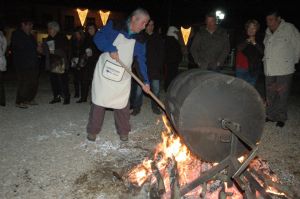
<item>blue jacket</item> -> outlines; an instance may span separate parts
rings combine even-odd
[[[98,31],[94,37],[94,41],[98,49],[103,52],[116,52],[117,48],[113,45],[114,40],[115,40],[119,33],[123,34],[126,38],[130,39],[134,39],[136,40],[134,48],[134,52],[133,56],[135,57],[138,62],[139,67],[139,71],[143,78],[144,82],[144,83],[149,84],[149,81],[147,73],[146,58],[145,53],[146,55],[145,44],[142,38],[141,34],[133,34],[129,32],[126,22],[121,24],[122,23],[115,23],[111,21],[108,21],[108,22],[103,28]]]

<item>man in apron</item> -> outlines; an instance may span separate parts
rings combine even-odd
[[[103,52],[99,58],[94,73],[92,85],[92,102],[87,129],[87,139],[90,141],[96,141],[96,136],[101,130],[104,118],[106,108],[110,108],[114,110],[114,116],[117,133],[118,133],[122,141],[127,141],[129,132],[131,130],[129,121],[130,117],[129,106],[129,97],[131,85],[131,76],[120,65],[119,61],[123,62],[126,66],[131,67],[134,58],[139,62],[139,71],[144,81],[143,89],[147,94],[150,90],[149,81],[147,74],[147,71],[145,53],[145,47],[142,36],[138,33],[144,29],[150,18],[148,12],[143,9],[136,9],[130,16],[127,21],[120,23],[110,21],[100,30],[95,34],[94,41],[98,49]]]

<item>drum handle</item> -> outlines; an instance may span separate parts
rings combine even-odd
[[[131,70],[120,60],[118,61],[125,70],[136,80],[141,87],[143,87],[145,85]],[[149,94],[154,101],[156,101],[157,104],[161,107],[164,112],[166,112],[165,107],[165,106],[162,102],[162,101],[157,98],[151,90],[150,90],[148,94]]]

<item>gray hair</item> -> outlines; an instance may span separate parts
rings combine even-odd
[[[48,23],[47,26],[47,27],[52,29],[56,31],[57,32],[61,31],[60,30],[60,27],[58,23],[56,21],[52,21]]]
[[[149,12],[146,10],[142,8],[138,8],[132,12],[130,16],[130,18],[133,16],[138,16],[142,15],[146,16],[150,18]]]

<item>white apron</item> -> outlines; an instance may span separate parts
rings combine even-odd
[[[108,52],[106,52],[101,54],[95,68],[92,84],[92,102],[99,106],[116,109],[121,109],[127,106],[130,93],[131,85],[131,78],[130,74],[125,71],[120,65],[120,64],[111,58]],[[129,39],[125,38],[123,34],[119,34],[113,43],[113,45],[117,48],[120,60],[128,67],[131,69],[131,67],[133,60],[133,55],[135,43],[135,39]]]

